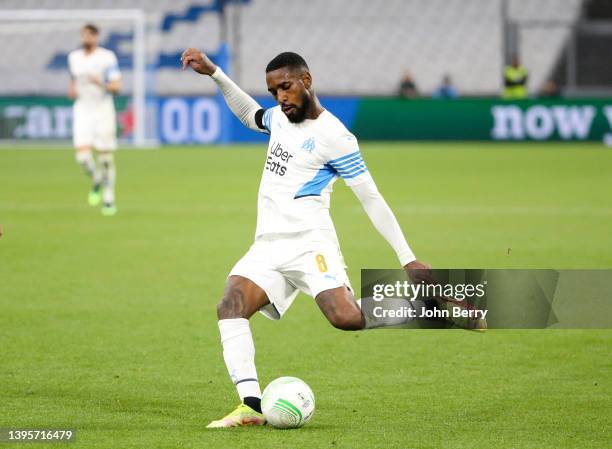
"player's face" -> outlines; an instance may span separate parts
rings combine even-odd
[[[305,119],[311,103],[309,89],[311,81],[309,73],[297,69],[285,68],[281,68],[276,70],[268,72],[266,75],[268,90],[273,96],[291,123],[300,123]]]
[[[89,49],[95,48],[98,44],[98,35],[94,33],[87,29],[83,29],[81,33],[81,41],[84,48]]]

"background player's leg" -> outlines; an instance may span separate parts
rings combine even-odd
[[[112,215],[116,212],[115,203],[115,193],[116,171],[114,159],[114,153],[111,151],[100,151],[98,154],[98,161],[100,162],[102,169],[102,185],[103,189],[102,193],[103,207],[103,214],[106,210],[106,215]]]
[[[89,203],[93,206],[97,205],[100,200],[100,193],[101,179],[102,175],[96,164],[91,147],[87,146],[79,146],[75,156],[77,162],[82,168],[85,173],[92,179],[92,189],[89,195]]]
[[[255,349],[249,323],[249,318],[262,307],[269,303],[267,295],[260,287],[250,280],[241,276],[229,276],[223,296],[217,308],[218,321],[223,349],[224,359],[230,376],[236,387],[241,400],[256,411],[261,412],[260,402],[261,394],[255,364]]]
[[[98,183],[100,179],[99,176],[100,176],[94,159],[91,147],[86,146],[82,146],[77,149],[76,156],[76,160],[83,169],[84,172],[95,181],[97,177]]]

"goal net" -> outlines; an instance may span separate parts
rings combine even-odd
[[[72,133],[72,102],[66,97],[70,78],[67,63],[68,53],[80,45],[80,30],[85,23],[94,22],[100,29],[100,45],[115,51],[123,78],[123,92],[115,98],[117,113],[118,137],[122,143],[143,146],[154,143],[154,125],[149,118],[154,118],[154,112],[147,113],[146,77],[145,16],[141,10],[55,10],[0,10],[0,126],[0,141],[11,142],[69,141]]]

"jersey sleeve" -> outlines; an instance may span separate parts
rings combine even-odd
[[[116,56],[113,52],[109,52],[108,62],[106,68],[104,72],[104,78],[105,82],[115,81],[121,78],[121,74]]]
[[[369,172],[361,154],[357,140],[353,134],[346,132],[333,141],[332,146],[329,152],[329,159],[327,164],[332,167],[348,186],[354,186],[371,179]]]

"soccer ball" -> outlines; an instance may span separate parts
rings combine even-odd
[[[315,410],[315,399],[312,391],[308,385],[300,379],[293,377],[280,377],[268,384],[263,393],[261,403],[262,411],[267,421],[273,426],[279,428],[297,428],[302,426],[312,418]]]

